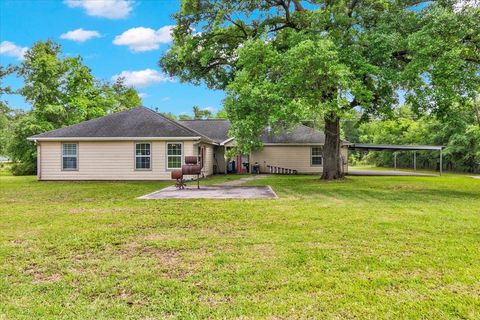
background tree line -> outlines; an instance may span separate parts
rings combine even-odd
[[[389,119],[377,119],[367,122],[361,120],[360,112],[354,112],[351,118],[343,123],[343,131],[348,141],[381,144],[420,145],[437,145],[445,147],[443,165],[446,170],[462,172],[480,172],[480,100],[472,99],[463,104],[456,104],[451,107],[454,112],[442,117],[434,114],[420,114],[407,104],[395,110],[393,114]],[[394,152],[352,152],[350,158],[352,164],[373,164],[379,166],[392,167],[394,162]],[[438,151],[416,151],[417,168],[424,169],[438,170],[439,166]],[[413,168],[413,152],[397,152],[397,163],[398,167]]]
[[[214,113],[208,108],[201,108],[195,105],[192,109],[193,116],[185,114],[176,115],[170,112],[160,112],[165,116],[171,119],[176,120],[195,120],[216,119],[227,119],[228,117],[226,110],[223,108],[218,111]]]

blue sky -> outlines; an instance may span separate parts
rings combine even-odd
[[[193,105],[218,110],[221,106],[224,95],[221,91],[210,90],[203,86],[195,86],[170,79],[163,74],[157,64],[160,57],[170,47],[169,26],[175,23],[171,17],[179,8],[179,1],[173,0],[154,1],[150,0],[97,0],[89,2],[82,0],[49,1],[43,0],[0,0],[0,63],[3,65],[20,63],[23,51],[37,41],[51,39],[61,44],[65,55],[81,55],[86,65],[90,67],[96,78],[110,81],[116,75],[125,74],[128,82],[135,86],[142,95],[143,105],[176,114],[190,113]],[[28,110],[30,106],[18,95],[5,97],[12,107]],[[6,79],[6,84],[16,88],[21,86],[21,80],[12,76]]]

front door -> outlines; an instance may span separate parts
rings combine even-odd
[[[248,173],[249,171],[249,155],[237,155],[237,162],[236,160],[237,168],[237,173]]]

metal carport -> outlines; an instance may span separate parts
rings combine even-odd
[[[439,151],[440,164],[439,165],[439,174],[442,175],[443,159],[443,153],[442,151],[444,147],[442,146],[418,145],[420,146],[410,145],[397,145],[375,144],[368,144],[354,143],[349,146],[349,150],[364,151],[390,151],[394,152],[394,166],[396,170],[397,165],[396,156],[396,152],[401,151],[414,151],[414,170],[416,170],[416,151]]]

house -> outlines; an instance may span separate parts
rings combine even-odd
[[[1,156],[0,154],[0,163],[6,163],[11,162],[11,159],[10,158],[6,156]]]
[[[228,135],[230,124],[228,120],[197,120],[175,121],[144,107],[138,107],[29,137],[37,145],[38,163],[37,175],[40,180],[170,180],[170,171],[181,167],[184,162],[184,157],[190,155],[198,155],[203,165],[204,176],[220,173],[248,172],[252,165],[258,163],[261,172],[284,171],[294,171],[301,173],[320,173],[322,169],[322,147],[324,143],[324,135],[317,130],[301,125],[279,134],[271,134],[266,130],[261,137],[263,148],[246,155],[241,155],[231,158],[226,157],[226,151],[235,145],[235,138]],[[348,143],[342,141],[342,157],[346,163]]]

